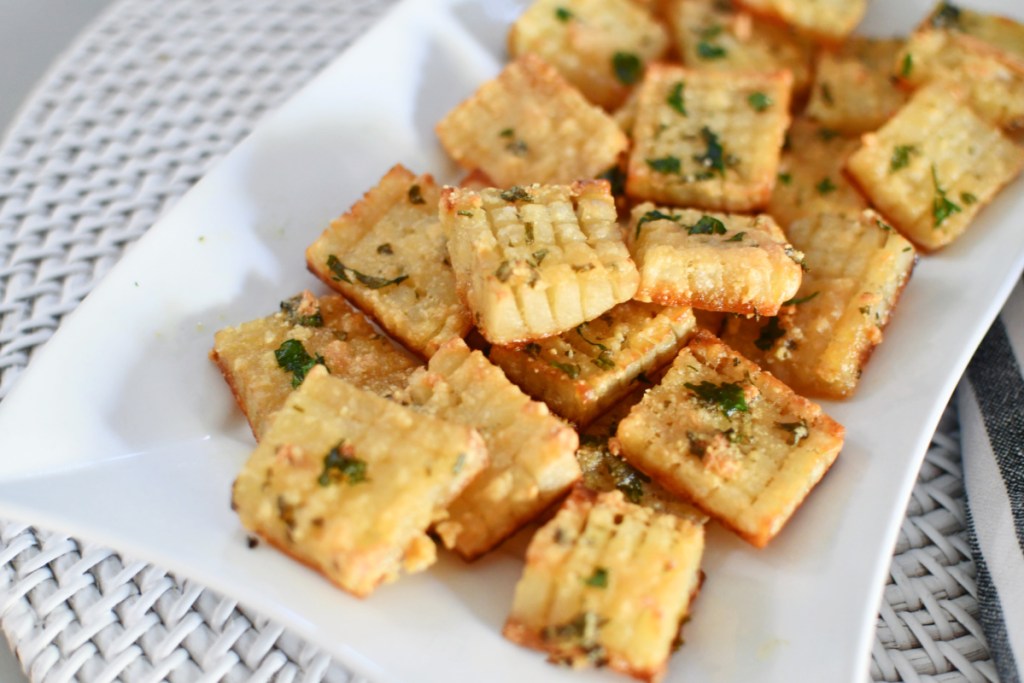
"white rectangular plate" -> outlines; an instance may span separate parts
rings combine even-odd
[[[458,177],[432,134],[435,121],[501,68],[507,24],[522,10],[523,0],[407,0],[237,148],[140,241],[40,352],[0,410],[0,514],[96,540],[196,579],[293,628],[374,681],[575,681],[616,680],[604,672],[573,673],[544,663],[542,656],[505,642],[500,633],[521,565],[522,537],[472,566],[448,557],[424,574],[404,578],[362,601],[351,598],[302,566],[262,546],[252,551],[229,505],[229,486],[254,443],[219,374],[206,357],[215,329],[266,315],[283,299],[316,282],[304,269],[303,251],[331,218],[343,212],[395,162],[449,181]],[[1024,183],[1017,181],[987,209],[961,241],[920,263],[854,400],[825,406],[849,431],[846,447],[830,473],[771,547],[760,552],[712,526],[704,568],[708,577],[686,630],[686,644],[672,660],[668,681],[863,681],[886,567],[915,474],[937,419],[970,355],[1001,305],[1024,264]],[[864,30],[880,33],[909,30],[927,10],[931,0],[874,3]],[[1016,0],[991,0],[974,6],[1010,14]]]

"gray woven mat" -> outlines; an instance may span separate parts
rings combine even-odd
[[[306,0],[284,3],[271,0],[120,0],[86,32],[45,79],[0,146],[0,400],[8,392],[32,354],[129,246],[222,155],[246,135],[263,112],[281,102],[378,19],[393,0]],[[0,522],[0,623],[32,681],[195,681],[199,680],[350,681],[344,668],[278,626],[189,581],[111,551],[21,525]],[[871,669],[875,681],[996,681],[996,676],[976,620],[974,570],[964,533],[963,491],[956,415],[948,411],[923,467],[901,531],[879,619]]]

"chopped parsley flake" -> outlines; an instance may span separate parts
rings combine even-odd
[[[820,293],[820,291],[816,291],[812,293],[803,297],[795,297],[790,299],[783,302],[782,306],[795,305],[799,305],[810,301],[817,297]]]
[[[323,461],[323,470],[318,479],[318,483],[323,487],[342,481],[352,484],[362,483],[367,481],[366,475],[367,463],[361,459],[353,457],[354,449],[343,440],[339,444],[329,451]]]
[[[589,586],[599,588],[606,588],[608,584],[608,579],[609,573],[607,569],[603,567],[597,567],[591,576],[584,580],[584,583]]]
[[[353,284],[351,277],[355,277],[356,281],[370,289],[376,290],[387,286],[399,284],[408,278],[408,275],[403,275],[390,279],[367,275],[344,265],[334,254],[328,256],[327,265],[333,274],[333,279]]]
[[[614,166],[598,176],[598,179],[607,180],[610,184],[613,195],[623,195],[625,191],[626,173],[618,166]]]
[[[837,190],[836,184],[832,181],[830,177],[826,176],[816,185],[816,189],[819,194],[824,195],[828,194]]]
[[[931,18],[931,25],[936,28],[960,28],[961,10],[953,4],[947,2],[943,2]]]
[[[741,231],[724,241],[729,242],[739,242],[743,241],[744,237],[745,237],[746,233],[745,231]]]
[[[525,201],[533,201],[533,197],[523,188],[520,186],[513,186],[513,187],[503,191],[500,194],[500,198],[504,201],[508,202]]]
[[[822,83],[820,90],[823,101],[829,106],[834,106],[834,100],[829,83]]]
[[[420,184],[412,184],[408,191],[408,198],[411,204],[425,204],[426,202],[422,195]]]
[[[931,169],[936,195],[933,201],[933,209],[934,227],[938,228],[951,216],[962,211],[961,207],[950,200],[946,195],[946,191],[941,187],[937,172],[936,166],[932,164]]]
[[[561,363],[557,361],[550,361],[551,366],[563,372],[573,380],[578,379],[581,372],[581,369],[579,365],[566,363]]]
[[[539,267],[542,262],[546,256],[550,253],[548,249],[544,248],[536,251],[532,253],[532,258],[533,256],[535,266]]]
[[[555,15],[558,20],[562,22],[567,22],[573,18],[573,13],[568,9],[564,7],[557,7],[555,11]]]
[[[701,134],[707,146],[706,152],[702,155],[695,155],[694,159],[699,163],[708,169],[712,169],[722,175],[724,175],[725,168],[724,155],[724,150],[717,135],[709,128],[706,126],[701,129]]]
[[[644,68],[643,63],[638,56],[632,53],[624,52],[616,52],[613,57],[612,64],[617,79],[624,85],[632,85],[640,81]]]
[[[735,383],[727,383],[717,384],[707,381],[702,381],[699,385],[691,383],[685,383],[685,387],[693,392],[699,400],[710,406],[719,408],[727,418],[734,414],[740,412],[750,412],[742,387]]]
[[[315,364],[326,365],[323,357],[318,354],[314,357],[310,356],[300,341],[293,339],[285,340],[275,351],[274,355],[278,365],[281,369],[292,373],[292,388],[298,387]]]
[[[685,84],[681,81],[674,85],[666,101],[675,111],[684,116],[688,116],[688,115],[685,105],[684,92]]]
[[[524,351],[529,357],[535,358],[539,355],[542,350],[540,345],[534,342],[530,342],[524,347]]]
[[[904,78],[908,78],[911,76],[913,69],[913,56],[911,53],[907,53],[904,57],[902,61],[901,68],[901,76]]]
[[[462,216],[471,217],[474,215],[472,211],[466,210],[459,210],[456,215]]]
[[[302,294],[284,301],[280,302],[280,310],[285,313],[289,323],[293,325],[297,325],[309,327],[322,327],[324,323],[323,318],[318,306],[315,312],[307,314],[303,314],[299,313],[300,306],[302,301]]]
[[[651,169],[657,172],[667,174],[679,174],[681,169],[681,163],[678,157],[670,155],[664,157],[653,159],[646,159],[646,162]]]
[[[647,212],[638,220],[635,234],[635,238],[639,238],[641,228],[645,223],[657,220],[668,220],[677,222],[682,217],[679,215],[672,215],[664,213],[656,209]]]
[[[977,197],[973,194],[969,192],[961,192],[960,198],[964,205],[969,206],[974,204],[978,201]]]
[[[377,253],[383,255],[393,255],[394,251],[390,243],[381,243],[376,249]]]
[[[777,422],[776,425],[783,430],[787,431],[791,434],[791,438],[789,445],[794,446],[798,445],[801,440],[809,436],[809,430],[805,419],[798,422],[787,423]]]
[[[772,317],[765,326],[761,328],[759,336],[754,343],[757,348],[763,351],[767,351],[771,349],[778,340],[786,334],[786,330],[780,326],[778,317]]]
[[[616,367],[612,357],[612,351],[605,345],[587,338],[583,331],[585,323],[576,326],[576,332],[581,339],[588,344],[599,349],[600,352],[598,356],[592,359],[592,363],[598,367],[605,370],[609,370]]]
[[[757,112],[763,112],[770,108],[773,103],[773,100],[763,92],[753,92],[747,99],[750,106]]]
[[[834,139],[840,135],[838,131],[828,128],[821,128],[818,132],[818,136],[824,141],[830,141]]]
[[[792,175],[787,172],[785,173],[778,173],[778,179],[785,185],[790,185],[792,182]]]
[[[915,154],[920,150],[914,145],[896,145],[893,150],[890,162],[890,171],[895,172],[908,166],[910,161],[911,154]]]
[[[697,223],[687,229],[688,235],[707,234],[717,234],[721,235],[727,232],[725,225],[720,220],[708,215],[703,215]]]
[[[722,47],[703,40],[697,44],[697,53],[700,58],[706,60],[712,60],[725,58],[727,55],[727,51]]]

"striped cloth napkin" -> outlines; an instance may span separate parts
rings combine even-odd
[[[967,525],[976,566],[980,620],[1002,683],[1020,683],[1024,652],[1024,374],[1024,282],[1019,281],[1004,309],[987,334],[970,364],[959,391],[963,462],[967,499]]]

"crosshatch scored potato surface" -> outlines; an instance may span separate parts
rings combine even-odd
[[[552,185],[517,186],[507,190],[489,189],[479,192],[449,188],[444,191],[440,210],[459,291],[472,311],[481,334],[492,343],[509,344],[556,335],[598,317],[617,304],[629,300],[637,290],[638,274],[625,246],[618,224],[616,207],[607,181],[580,181],[570,186]]]

